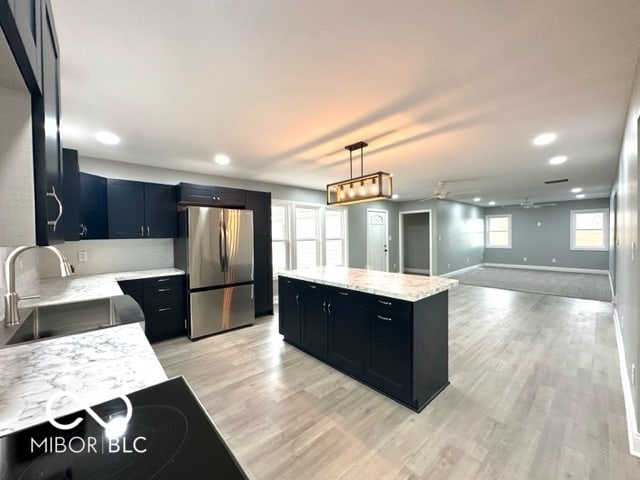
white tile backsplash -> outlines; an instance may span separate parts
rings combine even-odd
[[[173,248],[173,239],[114,239],[112,240],[87,240],[76,242],[68,242],[58,246],[66,254],[76,273],[82,275],[162,268],[174,267]],[[59,267],[54,257],[41,252],[38,258],[38,267],[41,279],[59,276]],[[87,262],[79,262],[79,252],[86,252]]]

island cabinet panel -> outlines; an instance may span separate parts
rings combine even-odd
[[[341,289],[328,289],[327,296],[328,330],[328,347],[327,356],[330,363],[352,375],[359,376],[363,375],[364,361],[364,342],[357,339],[363,339],[365,335],[365,327],[366,311],[361,305],[361,298],[357,293]]]
[[[302,311],[301,309],[303,292],[302,291],[303,284],[295,280],[279,277],[278,284],[279,308],[279,332],[291,343],[295,345],[300,345],[301,331],[301,323]]]
[[[448,292],[444,290],[414,301],[408,301],[366,293],[348,288],[341,288],[279,275],[279,318],[280,332],[286,341],[307,352],[416,411],[420,411],[448,385]]]
[[[412,352],[411,335],[411,319],[410,315],[398,313],[392,311],[374,310],[366,308],[366,313],[364,341],[366,354],[364,369],[364,377],[367,382],[387,393],[404,401],[410,401],[411,361]]]
[[[303,290],[301,341],[301,346],[309,352],[323,359],[327,358],[327,312],[326,308],[327,302],[324,288],[319,285],[306,283]]]

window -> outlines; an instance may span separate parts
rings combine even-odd
[[[286,207],[279,205],[272,205],[271,209],[272,215],[272,254],[273,272],[275,276],[281,271],[289,269],[288,254],[287,229],[288,231],[287,222]]]
[[[332,209],[327,208],[325,211],[325,265],[345,266],[345,219],[344,210]]]
[[[608,250],[608,209],[592,209],[590,210],[575,210],[571,211],[571,250]]]
[[[511,215],[490,215],[486,217],[486,235],[485,244],[487,248],[511,248]]]
[[[343,207],[327,207],[323,205],[305,204],[300,204],[293,202],[273,200],[272,205],[272,251],[274,276],[283,270],[313,267],[323,265],[347,265],[347,209]]]
[[[296,251],[296,268],[304,268],[313,267],[319,265],[319,244],[318,225],[319,209],[311,207],[303,207],[295,206],[295,213]]]

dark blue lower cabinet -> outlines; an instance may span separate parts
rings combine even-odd
[[[420,411],[448,385],[448,291],[414,302],[410,302],[303,281],[279,275],[279,320],[280,332],[286,341],[416,411]]]

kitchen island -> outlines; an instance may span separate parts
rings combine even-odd
[[[287,342],[416,411],[420,411],[448,385],[448,290],[457,284],[458,280],[436,277],[427,277],[340,267],[319,267],[283,272],[279,274],[279,330]]]

